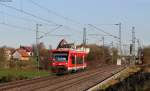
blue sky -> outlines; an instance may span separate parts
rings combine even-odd
[[[35,15],[43,18],[46,20],[52,21],[58,24],[60,24],[64,26],[55,31],[51,32],[51,34],[68,34],[72,36],[66,37],[50,36],[44,37],[44,38],[39,41],[41,41],[45,43],[47,47],[51,44],[54,49],[58,43],[60,39],[64,38],[70,42],[74,42],[78,44],[82,42],[82,33],[83,27],[86,27],[87,29],[88,34],[102,34],[104,33],[98,31],[95,29],[91,27],[86,25],[87,24],[92,24],[106,31],[115,35],[118,35],[118,27],[113,25],[100,25],[103,24],[115,24],[121,22],[122,24],[122,31],[123,43],[128,44],[130,43],[131,37],[131,27],[135,25],[136,36],[141,40],[144,45],[149,45],[150,37],[149,39],[150,29],[150,25],[149,27],[150,21],[150,1],[148,0],[32,0],[35,2],[55,12],[59,15],[62,15],[74,21],[66,20],[61,17],[54,14],[50,13],[45,9],[41,9],[41,8],[35,5],[29,0],[12,0],[12,2],[0,2],[0,3],[8,5],[25,11],[31,13]],[[41,23],[42,25],[39,29],[40,31],[45,32],[51,31],[55,28],[56,28],[55,24],[51,24],[47,22],[43,21],[14,10],[1,5],[0,6],[0,23],[4,22],[11,25],[14,25],[22,27],[27,28],[27,29],[12,28],[12,27],[1,24],[0,25],[0,46],[5,45],[15,47],[19,47],[19,45],[30,45],[34,43],[35,43],[35,30],[34,32],[36,23]],[[88,43],[98,43],[101,38],[100,36],[96,38],[88,36]],[[111,43],[109,42],[114,41],[116,40],[110,37],[106,37],[106,43]],[[26,18],[24,19],[19,19],[21,18]],[[45,25],[48,23],[50,25]]]

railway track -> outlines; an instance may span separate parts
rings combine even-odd
[[[82,74],[77,74],[73,76],[67,77],[67,79],[63,80],[65,79],[62,80],[58,79],[55,83],[51,83],[44,85],[39,88],[32,89],[32,90],[36,90],[35,91],[39,89],[43,90],[41,89],[44,88],[45,90],[46,87],[49,88],[49,86],[51,86],[50,89],[47,89],[51,91],[52,91],[59,88],[66,86],[68,86],[72,85],[78,81],[78,80],[82,80],[90,77],[94,75],[96,75],[102,70],[98,69],[96,69],[89,72],[86,72]]]
[[[30,79],[23,80],[17,81],[6,83],[0,85],[0,91],[11,89],[16,88],[22,86],[36,83],[41,81],[45,81],[49,79],[53,79],[58,77],[56,76],[51,76],[47,77],[42,77]]]
[[[82,75],[81,77],[70,79],[68,79],[68,81],[55,84],[54,86],[51,85],[48,87],[41,88],[37,90],[36,88],[34,91],[81,91],[85,90],[89,87],[90,87],[94,84],[100,79],[102,80],[103,79],[108,77],[112,75],[112,74],[107,71],[113,69],[115,70],[115,67],[109,67],[111,68],[106,68],[102,70],[102,69],[95,70],[95,71],[94,73]]]
[[[73,90],[77,91],[79,90],[81,91],[86,89],[98,82],[99,82],[108,77],[112,75],[112,73],[111,72],[120,69],[118,68],[122,69],[124,67],[112,66],[102,66],[102,67],[95,69],[89,70],[91,71],[80,72],[75,74],[60,76],[52,76],[44,78],[38,78],[30,80],[19,81],[15,83],[16,82],[9,83],[2,86],[1,84],[0,89],[0,91],[55,91],[53,90],[60,91],[68,91]]]
[[[82,75],[81,77],[72,79],[67,81],[68,82],[63,83],[59,83],[59,84],[53,87],[49,87],[51,88],[47,87],[48,89],[46,90],[53,91],[57,90],[61,91],[65,90],[66,91],[67,89],[71,89],[72,90],[71,86],[72,87],[75,89],[77,89],[72,86],[74,86],[78,88],[79,90],[78,86],[79,88],[79,84],[82,85],[79,83],[85,83],[85,82],[90,80],[90,79],[94,80],[92,79],[97,79],[98,76],[103,76],[102,75],[102,74],[106,74],[107,72],[106,71],[98,70],[96,71],[95,72],[95,73],[87,75]],[[80,89],[80,91],[83,90],[85,89]],[[102,73],[99,75],[100,71]],[[42,90],[42,89],[43,88],[39,89]]]

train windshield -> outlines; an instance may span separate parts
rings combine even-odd
[[[64,62],[68,61],[68,54],[66,53],[54,53],[53,56],[56,61],[62,62],[66,61]]]

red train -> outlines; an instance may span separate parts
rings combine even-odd
[[[53,50],[49,51],[52,53],[51,64],[51,69],[53,73],[60,74],[68,72],[76,71],[81,69],[85,69],[87,66],[85,59],[86,55],[87,57],[87,52],[73,49],[60,48],[60,49]]]

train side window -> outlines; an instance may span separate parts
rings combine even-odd
[[[72,62],[72,64],[75,64],[75,57],[73,56],[71,56]]]
[[[83,58],[81,57],[77,57],[77,64],[83,64]]]

